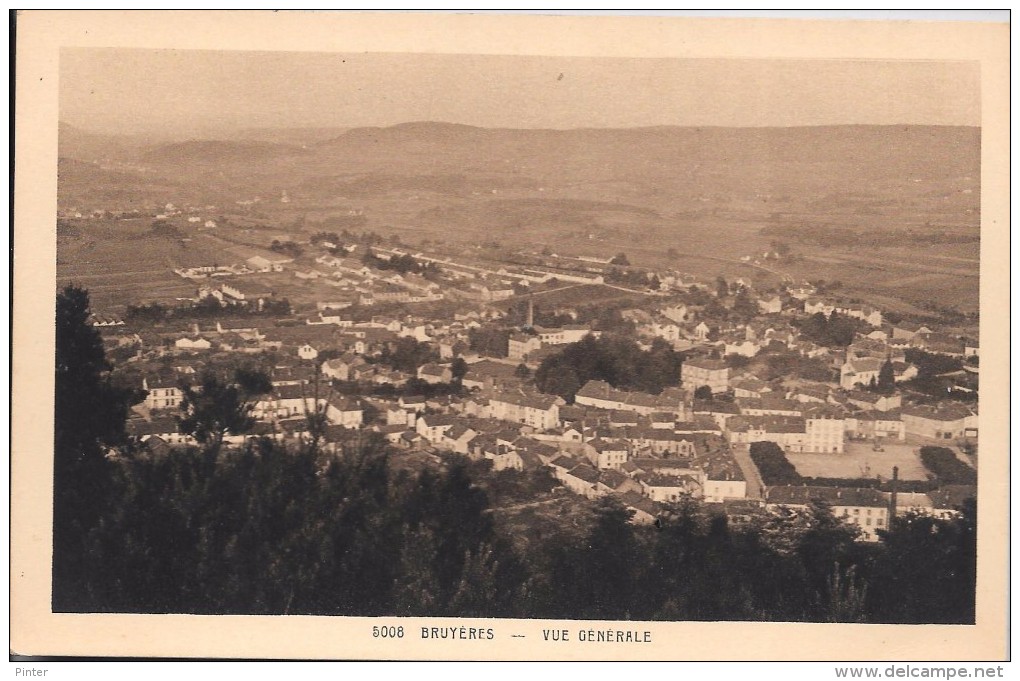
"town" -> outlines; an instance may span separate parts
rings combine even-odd
[[[272,388],[252,398],[253,429],[224,435],[228,447],[265,437],[296,448],[314,439],[331,451],[369,432],[387,441],[398,465],[412,469],[441,468],[455,455],[480,464],[492,474],[546,476],[530,501],[538,504],[616,496],[638,524],[656,524],[667,504],[693,500],[734,524],[822,501],[857,531],[859,541],[875,543],[896,514],[917,513],[949,519],[976,493],[979,354],[976,324],[891,313],[844,294],[837,282],[795,280],[781,272],[787,244],[740,259],[772,276],[704,279],[676,268],[654,269],[632,265],[626,253],[557,252],[547,247],[424,243],[419,247],[349,228],[257,231],[230,224],[215,207],[166,204],[150,210],[152,229],[191,248],[192,266],[167,269],[194,292],[168,301],[136,300],[117,311],[94,308],[90,323],[101,333],[115,381],[138,392],[126,430],[140,446],[161,453],[197,443],[180,425],[187,392],[200,389],[203,375],[248,367],[266,373]],[[59,215],[66,229],[87,220],[136,220],[142,216],[74,209]],[[193,245],[216,242],[230,246],[203,263]]]

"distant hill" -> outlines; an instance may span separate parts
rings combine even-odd
[[[763,226],[812,224],[859,229],[921,229],[978,230],[980,199],[980,128],[935,126],[833,126],[785,128],[657,127],[622,129],[493,129],[438,122],[413,122],[386,127],[359,127],[340,132],[332,128],[258,129],[238,131],[231,139],[185,141],[139,148],[137,139],[92,135],[71,126],[61,125],[61,155],[88,160],[98,153],[134,153],[134,160],[170,181],[222,192],[226,196],[273,193],[288,188],[303,205],[327,205],[345,196],[370,204],[377,199],[411,201],[420,192],[430,201],[476,201],[471,197],[589,201],[639,207],[661,217],[661,228],[680,223],[687,229],[701,229],[707,221]],[[545,202],[544,207],[518,205],[507,224],[551,224],[561,219],[575,227],[590,223],[627,231],[628,219],[617,211],[588,220],[592,213]],[[459,225],[492,218],[493,210],[427,205],[425,217],[451,220]]]
[[[257,141],[302,146],[318,144],[336,138],[348,130],[347,128],[325,127],[283,128],[275,127],[261,127],[257,128],[244,128],[229,135],[228,139],[247,141]]]
[[[190,140],[183,142],[160,145],[142,154],[141,160],[147,163],[177,165],[190,164],[246,163],[259,162],[284,157],[290,157],[306,153],[300,146],[259,141]]]
[[[93,133],[61,121],[58,128],[58,153],[60,157],[85,161],[106,160],[121,160],[134,157],[148,146],[156,142],[151,139],[126,135],[109,135]]]

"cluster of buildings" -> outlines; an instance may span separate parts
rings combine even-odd
[[[502,323],[497,305],[524,285],[549,281],[555,273],[524,267],[485,268],[393,249],[373,248],[376,259],[410,256],[442,267],[440,278],[373,268],[337,244],[329,252],[315,257],[312,268],[296,267],[294,276],[323,284],[324,293],[313,312],[284,319],[251,316],[170,330],[137,332],[96,318],[109,347],[137,346],[136,362],[147,394],[139,416],[128,423],[131,434],[160,448],[189,444],[172,417],[181,409],[182,386],[224,356],[272,357],[272,391],[254,404],[255,433],[229,436],[227,442],[241,442],[248,436],[271,436],[285,442],[308,437],[309,414],[322,414],[327,426],[322,435],[327,446],[338,446],[355,431],[376,431],[398,451],[451,452],[491,462],[493,471],[546,469],[566,488],[588,499],[613,494],[634,512],[635,522],[654,522],[664,504],[691,497],[715,505],[734,517],[824,500],[872,541],[887,524],[891,507],[949,514],[965,490],[939,490],[929,495],[901,495],[894,501],[885,492],[834,487],[752,488],[741,451],[754,442],[773,441],[786,451],[842,456],[851,441],[959,440],[977,435],[977,411],[956,401],[927,405],[912,402],[900,388],[880,393],[872,389],[887,363],[891,365],[897,387],[917,376],[918,369],[905,359],[910,347],[961,358],[978,355],[976,340],[948,338],[926,325],[888,324],[879,309],[824,300],[808,285],[754,296],[754,317],[714,316],[707,306],[649,296],[649,304],[621,312],[632,323],[641,346],[660,338],[685,355],[677,384],[656,395],[618,389],[602,381],[586,381],[570,405],[558,396],[541,394],[518,365],[535,366],[546,356],[599,331],[583,324],[547,328],[528,322],[509,334],[507,357],[483,356],[469,349],[471,330]],[[199,290],[199,298],[259,309],[276,296],[268,286],[236,274],[285,272],[294,259],[254,256],[237,268],[191,268],[181,276],[222,279]],[[836,350],[802,338],[797,321],[820,312],[854,318],[862,327],[848,348]],[[401,315],[356,321],[347,308],[385,302],[416,303],[443,299],[455,302],[448,317]],[[817,380],[764,377],[755,358],[776,351],[822,364],[830,374]],[[404,338],[426,345],[432,356],[409,371],[386,362]],[[429,391],[430,397],[407,395],[407,385],[454,385],[459,389]],[[601,276],[577,275],[586,284]],[[726,308],[734,301],[714,296]],[[604,265],[589,258],[584,265]]]

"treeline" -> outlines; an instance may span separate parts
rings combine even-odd
[[[668,342],[655,338],[649,350],[644,350],[631,338],[607,334],[596,338],[590,334],[578,342],[568,345],[561,351],[544,359],[535,373],[536,386],[543,392],[558,395],[572,402],[577,391],[589,380],[600,380],[620,389],[659,394],[666,386],[676,386],[679,382],[682,356],[673,350]]]
[[[530,550],[518,548],[523,535],[506,530],[507,509],[494,508],[488,490],[501,499],[548,489],[548,480],[500,480],[453,454],[438,469],[413,473],[395,465],[380,438],[357,433],[335,454],[309,443],[288,449],[266,438],[239,448],[222,447],[211,437],[195,448],[160,451],[123,442],[127,398],[110,386],[99,333],[87,325],[88,297],[81,289],[66,289],[57,300],[53,611],[74,612],[490,617],[662,620],[733,620],[974,623],[975,519],[973,504],[956,520],[908,517],[897,519],[881,545],[855,543],[856,529],[839,521],[825,505],[756,517],[737,527],[693,500],[665,509],[659,526],[637,527],[614,496],[577,504],[588,509],[573,522],[553,522],[549,531],[529,536]]]
[[[833,312],[829,316],[819,312],[812,315],[800,323],[800,331],[802,336],[820,345],[828,347],[845,347],[852,343],[858,330],[863,325],[858,320]]]
[[[935,446],[923,446],[920,450],[921,461],[925,468],[934,475],[940,485],[977,485],[977,475],[975,470],[963,462],[959,460],[953,451],[947,448]]]
[[[213,319],[225,319],[237,317],[273,317],[288,316],[293,312],[288,299],[266,299],[261,309],[253,306],[221,302],[212,296],[208,296],[195,303],[172,306],[156,302],[128,305],[125,314],[125,321],[129,323],[146,323],[153,324],[176,320]]]
[[[785,485],[801,485],[804,480],[787,458],[783,450],[778,444],[768,441],[750,443],[749,451],[750,457],[757,468],[764,484],[768,486]]]
[[[434,262],[428,261],[420,261],[409,255],[392,256],[390,259],[380,258],[369,249],[363,257],[362,261],[366,266],[381,270],[388,270],[395,271],[401,274],[413,273],[428,277],[438,275],[441,271],[440,267]]]

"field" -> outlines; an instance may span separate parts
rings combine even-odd
[[[917,455],[915,447],[905,444],[882,443],[883,451],[874,451],[871,442],[847,442],[843,454],[802,453],[786,453],[787,457],[801,475],[807,477],[853,478],[881,476],[884,481],[892,478],[892,468],[898,465],[900,480],[927,480],[927,472]]]
[[[235,213],[239,229],[219,228],[217,234],[231,245],[203,243],[201,255],[230,262],[249,246],[265,248],[272,239],[291,234],[296,238],[327,217],[357,215],[365,221],[358,228],[429,250],[454,251],[461,247],[496,242],[507,248],[547,246],[556,253],[610,257],[623,251],[634,265],[689,273],[703,280],[747,278],[758,288],[774,288],[782,278],[841,280],[841,293],[899,313],[924,314],[934,305],[972,312],[978,304],[978,242],[929,244],[897,240],[897,233],[943,232],[972,239],[979,231],[980,130],[969,128],[852,126],[794,129],[665,128],[620,130],[496,130],[416,122],[387,128],[354,129],[303,148],[210,141],[120,151],[123,160],[109,167],[92,163],[97,150],[116,148],[116,139],[93,139],[63,125],[60,205],[86,211],[130,206],[149,211],[166,203],[220,206],[214,215]],[[111,303],[156,294],[164,283],[169,296],[179,292],[158,269],[189,262],[185,247],[131,239],[129,231],[94,233],[90,224],[83,241],[113,241],[108,245],[60,243],[60,278],[85,277]],[[789,240],[795,259],[754,263],[774,240],[761,231],[805,228],[876,234],[876,242],[851,249],[817,239],[815,245]],[[116,275],[152,275],[145,283]],[[244,210],[236,204],[262,198]]]
[[[605,304],[626,301],[638,302],[642,299],[648,297],[643,294],[630,292],[606,285],[590,284],[577,284],[536,292],[532,296],[536,304],[546,308],[596,304]],[[528,296],[518,296],[505,301],[512,304],[514,301],[527,299]]]

